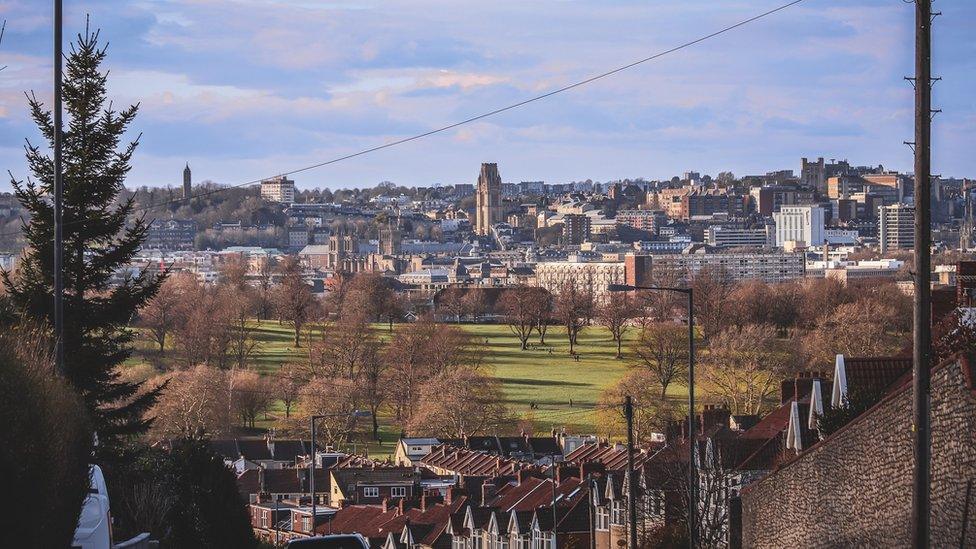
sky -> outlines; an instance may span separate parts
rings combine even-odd
[[[439,127],[498,108],[654,54],[776,7],[786,0],[489,1],[145,0],[65,0],[65,38],[84,31],[86,14],[108,45],[109,93],[116,105],[141,103],[131,134],[143,134],[127,185],[179,185],[187,161],[196,181],[238,184],[307,166]],[[409,186],[475,182],[481,162],[498,162],[503,181],[560,181],[665,178],[691,170],[714,175],[723,170],[742,175],[785,169],[799,171],[800,157],[848,158],[852,163],[910,171],[913,91],[903,77],[913,73],[914,6],[901,0],[806,0],[800,4],[710,40],[549,99],[420,140],[295,175],[298,187],[368,187],[385,180]],[[944,78],[934,87],[933,106],[942,110],[933,125],[933,171],[948,176],[976,178],[976,1],[940,0],[934,33],[933,73]],[[0,17],[8,21],[0,53],[0,168],[26,178],[23,143],[40,137],[28,116],[24,92],[32,89],[40,98],[51,98],[51,1],[0,0]],[[11,189],[4,177],[0,191]]]

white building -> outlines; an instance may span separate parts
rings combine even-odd
[[[711,246],[718,247],[766,247],[774,245],[772,241],[775,237],[771,226],[767,226],[763,228],[753,229],[736,228],[719,225],[708,227],[705,234],[707,243]]]
[[[789,241],[801,243],[805,246],[815,246],[822,245],[825,238],[824,229],[825,225],[823,207],[814,205],[806,205],[804,206],[783,206],[780,211],[773,214],[776,227],[776,246],[783,247]]]
[[[280,176],[261,181],[261,197],[266,200],[289,204],[293,203],[295,198],[295,182],[284,176]]]

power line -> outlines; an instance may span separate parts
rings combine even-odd
[[[805,0],[794,0],[772,9],[673,47],[643,58],[544,93],[443,126],[410,136],[289,171],[282,172],[270,177],[288,176],[308,171],[421,139],[509,111],[574,89],[614,75],[640,65],[660,58],[716,37],[743,26],[774,14],[800,3]],[[270,178],[266,177],[228,186],[218,187],[189,197],[172,199],[133,210],[144,213],[156,209],[208,196],[236,188],[250,186]],[[18,233],[10,233],[2,236],[9,236]]]

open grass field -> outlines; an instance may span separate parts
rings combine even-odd
[[[615,346],[607,331],[601,327],[589,327],[580,334],[576,350],[580,357],[578,362],[568,354],[568,344],[564,331],[557,327],[549,327],[545,347],[538,345],[537,337],[529,341],[532,348],[521,352],[518,340],[506,325],[488,324],[459,324],[462,329],[472,334],[487,349],[486,364],[500,381],[509,408],[517,417],[533,420],[537,433],[564,426],[569,432],[584,433],[598,432],[596,407],[602,392],[626,374],[629,362],[626,341],[624,347],[625,359],[614,359]],[[286,362],[304,360],[305,347],[295,349],[290,327],[273,321],[260,322],[254,336],[260,342],[252,362],[261,373],[270,374]],[[369,445],[372,456],[389,454],[400,433],[381,417],[383,445]],[[279,403],[261,423],[261,427],[273,427],[275,416],[284,414]],[[388,337],[386,324],[374,326],[381,337]],[[678,397],[684,393],[684,387],[674,386],[668,391]],[[636,336],[636,329],[630,329],[624,339]],[[140,361],[137,355],[132,358],[133,364]]]

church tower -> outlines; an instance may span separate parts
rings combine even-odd
[[[191,186],[192,182],[191,171],[187,163],[183,171],[183,198],[186,199],[190,198],[191,194]]]
[[[476,234],[483,236],[489,235],[493,225],[501,220],[501,201],[500,197],[501,181],[496,163],[483,163],[477,184],[476,195]]]

